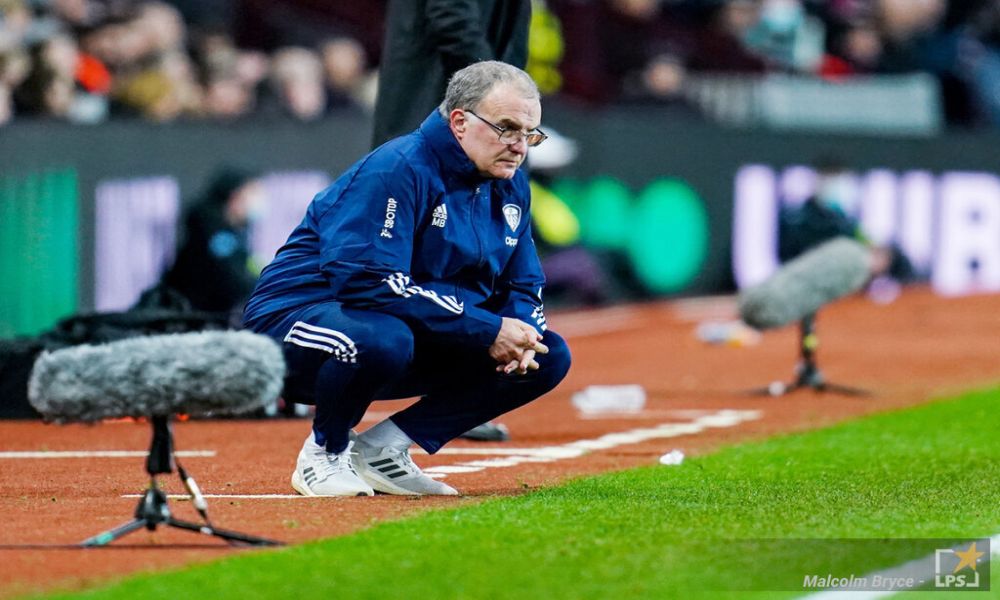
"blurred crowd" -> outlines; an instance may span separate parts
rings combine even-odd
[[[320,118],[328,111],[349,104],[370,105],[376,54],[361,44],[349,20],[316,29],[323,35],[295,36],[292,30],[270,34],[253,30],[270,15],[266,13],[281,2],[262,3],[267,9],[255,10],[250,1],[165,2],[158,0],[0,0],[0,124],[25,116],[46,117],[81,123],[97,123],[120,116],[140,117],[162,122],[184,118],[229,120],[249,116],[285,115],[303,121]],[[257,19],[238,17],[248,9]]]
[[[347,106],[371,109],[381,49],[386,0],[21,0],[0,0],[0,124],[27,117],[45,117],[79,123],[96,123],[125,115],[163,122],[184,119],[292,118],[306,122]],[[528,68],[545,92],[592,105],[641,102],[688,107],[686,90],[691,78],[723,74],[790,73],[836,81],[877,74],[928,72],[939,79],[948,122],[963,125],[1000,124],[1000,0],[534,0]]]

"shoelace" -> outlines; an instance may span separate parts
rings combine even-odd
[[[356,474],[350,459],[352,449],[354,442],[349,441],[347,446],[343,452],[339,454],[328,453],[322,447],[317,450],[317,454],[322,453],[323,460],[319,461],[320,467],[317,468],[317,476],[324,480],[331,476],[341,473],[348,469],[352,473]]]

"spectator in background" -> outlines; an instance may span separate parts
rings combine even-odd
[[[879,69],[884,51],[884,42],[873,17],[859,15],[842,22],[833,22],[833,27],[827,39],[827,53],[818,71],[821,76],[834,79],[853,75],[874,73]]]
[[[374,120],[373,147],[416,129],[429,112],[442,101],[449,78],[460,69],[480,60],[498,60],[523,69],[526,65],[531,5],[530,0],[390,0],[386,20],[386,31],[379,78]]]
[[[327,100],[322,63],[316,53],[304,47],[287,47],[276,51],[272,58],[269,80],[271,98],[281,112],[301,121],[311,121],[319,118],[325,114],[327,107]]]
[[[754,25],[745,34],[745,45],[779,67],[793,72],[810,74],[815,72],[821,63],[824,53],[825,28],[819,18],[808,13],[802,0],[762,0],[759,17]]]
[[[702,10],[700,17],[701,24],[697,29],[693,45],[688,58],[688,67],[695,71],[734,73],[764,73],[773,67],[764,56],[748,48],[745,44],[750,32],[758,25],[761,14],[760,0],[729,0],[721,3],[712,3]]]
[[[233,34],[238,47],[261,50],[270,53],[287,46],[299,46],[316,47],[332,38],[347,36],[357,40],[362,46],[370,62],[369,67],[378,63],[386,25],[385,14],[385,0],[365,0],[360,2],[313,0],[231,0],[233,4]]]
[[[195,310],[224,313],[233,317],[233,323],[238,324],[245,302],[253,290],[261,268],[253,263],[249,248],[248,227],[263,206],[264,190],[255,172],[241,167],[223,167],[215,176],[204,195],[190,210],[185,221],[185,236],[174,263],[163,277],[162,284],[185,298]]]
[[[237,49],[231,38],[224,33],[214,32],[200,36],[197,46],[197,55],[201,68],[201,77],[203,84],[203,111],[208,116],[228,120],[249,115],[257,108],[257,88],[266,77],[270,66],[269,58],[262,52]]]
[[[32,14],[24,0],[1,0],[0,5],[0,45],[0,52],[5,52],[23,45],[32,23]]]
[[[816,162],[817,180],[814,194],[798,207],[784,207],[779,214],[779,258],[783,263],[791,260],[810,249],[836,237],[860,238],[861,234],[856,220],[848,215],[847,209],[855,191],[849,174],[843,163],[831,157],[825,157]]]
[[[19,112],[32,115],[60,118],[83,123],[92,123],[104,120],[107,115],[107,102],[106,95],[110,86],[110,76],[100,63],[81,53],[75,38],[65,32],[59,31],[49,35],[32,46],[28,58],[19,64],[19,55],[15,53],[7,54],[14,61],[9,63],[14,71],[5,75],[5,79],[9,76],[19,87],[15,97]],[[29,69],[21,80],[24,67],[29,65]]]
[[[664,10],[658,0],[606,0],[604,14],[600,19],[602,34],[600,41],[606,63],[601,67],[613,99],[629,101],[659,101],[668,102],[679,98],[686,71],[684,60],[677,52],[682,40],[675,22]]]
[[[970,109],[974,114],[973,122],[986,123],[995,128],[1000,126],[1000,4],[994,1],[976,0],[963,3],[961,7],[955,7],[955,14],[949,15],[949,22],[953,24],[949,38],[955,45],[953,68],[947,73],[963,83],[969,94]]]
[[[16,92],[15,99],[18,113],[45,117],[68,118],[73,103],[75,91],[74,71],[77,56],[75,43],[65,36],[59,35],[39,43],[32,47],[30,54],[32,67]]]
[[[374,107],[374,90],[372,86],[373,79],[367,71],[367,60],[363,46],[354,38],[343,36],[329,39],[322,43],[319,48],[330,107],[335,108],[354,106],[360,106],[370,112]]]
[[[762,56],[745,47],[749,34],[761,21],[761,0],[724,0],[705,2],[664,2],[657,0],[549,0],[562,23],[567,42],[567,55],[563,65],[567,91],[597,103],[617,100],[624,90],[634,96],[647,79],[656,82],[670,69],[672,79],[678,74],[676,67],[682,65],[685,71],[764,73],[770,66]]]
[[[832,157],[826,157],[816,162],[817,180],[814,194],[799,207],[784,207],[779,214],[778,254],[781,261],[785,263],[835,237],[848,237],[865,243],[872,248],[872,273],[875,277],[886,275],[899,282],[904,282],[913,278],[912,264],[896,246],[879,247],[873,244],[864,236],[856,219],[850,215],[848,209],[857,191],[852,177],[842,162]],[[879,279],[877,285],[885,288],[886,279]]]

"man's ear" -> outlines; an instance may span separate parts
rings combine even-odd
[[[454,135],[460,140],[465,134],[468,124],[468,120],[464,110],[458,109],[453,109],[449,115],[449,121],[450,127]]]

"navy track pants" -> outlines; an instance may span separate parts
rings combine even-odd
[[[571,360],[568,346],[559,335],[547,330],[542,338],[550,353],[535,357],[541,368],[523,375],[498,373],[485,348],[474,352],[465,347],[427,340],[398,318],[383,313],[346,308],[334,301],[304,307],[262,322],[248,322],[249,329],[281,341],[288,370],[283,394],[286,401],[316,405],[314,428],[329,452],[340,452],[347,446],[348,430],[359,423],[372,401],[420,396],[418,401],[391,417],[394,423],[428,453],[433,453],[462,433],[538,398],[554,388],[567,375]]]

